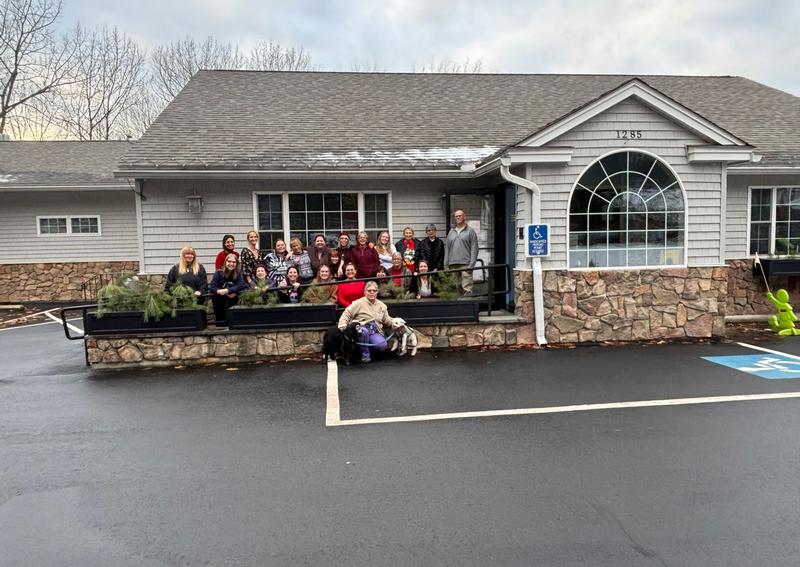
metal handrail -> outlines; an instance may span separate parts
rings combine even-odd
[[[79,311],[81,312],[81,317],[85,324],[85,315],[88,310],[97,308],[97,304],[92,304],[88,305],[74,306],[65,307],[60,310],[60,315],[66,338],[70,340],[83,340],[86,336],[85,332],[79,336],[74,336],[71,334],[66,315],[68,312]]]
[[[481,270],[484,274],[484,279],[487,283],[488,287],[487,296],[489,298],[487,310],[487,315],[491,316],[492,310],[492,296],[509,294],[512,277],[511,266],[507,264],[484,264],[483,260],[479,258],[476,263],[475,268],[461,268],[455,269],[433,270],[426,273],[432,276],[437,274],[446,273],[460,273],[466,271],[472,271]],[[403,275],[390,275],[380,278],[375,276],[363,278],[358,278],[315,283],[299,284],[298,289],[308,288],[314,286],[321,286],[336,285],[346,282],[363,282],[387,280],[397,278],[409,279],[419,276],[420,272]],[[502,290],[494,290],[493,278],[486,278],[485,271],[495,269],[503,269],[505,274],[505,280],[506,284]],[[289,288],[274,287],[264,288],[264,293],[278,292]],[[481,264],[479,268],[477,262]]]

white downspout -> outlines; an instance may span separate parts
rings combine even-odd
[[[543,293],[543,284],[541,264],[541,258],[531,258],[532,264],[533,292],[534,306],[534,319],[537,344],[542,345],[548,344],[545,337],[544,320]],[[500,160],[500,173],[502,178],[507,181],[530,191],[532,200],[530,215],[530,224],[539,224],[541,220],[540,188],[534,182],[510,173],[509,168],[511,164],[510,158],[503,156]]]

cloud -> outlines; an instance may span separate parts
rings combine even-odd
[[[286,46],[304,46],[323,69],[348,70],[354,61],[376,63],[379,69],[409,72],[435,60],[482,60],[484,70],[502,72],[550,73],[730,74],[745,76],[800,95],[800,43],[795,32],[800,26],[800,2],[741,0],[675,0],[665,1],[609,0],[589,2],[573,0],[510,0],[500,3],[466,0],[342,0],[320,1],[196,0],[142,0],[136,3],[83,0],[65,6],[64,20],[71,26],[78,20],[87,25],[113,24],[148,47],[190,35],[201,38],[209,35],[247,47],[258,40],[269,39]]]

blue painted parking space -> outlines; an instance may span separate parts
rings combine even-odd
[[[766,379],[800,379],[800,359],[782,354],[762,353],[758,354],[731,356],[707,356],[702,359]]]

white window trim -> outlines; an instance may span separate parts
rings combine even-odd
[[[746,237],[746,243],[747,257],[754,258],[755,254],[749,254],[750,245],[751,223],[752,189],[769,189],[772,193],[771,197],[770,216],[770,230],[769,241],[770,243],[769,256],[777,258],[787,258],[791,255],[775,255],[776,231],[776,219],[777,191],[780,189],[800,189],[800,184],[793,184],[791,185],[752,185],[748,186],[747,197],[747,205],[746,216],[747,220]]]
[[[566,251],[566,265],[568,271],[602,271],[618,269],[651,270],[678,268],[688,268],[689,199],[681,179],[676,171],[667,161],[651,151],[634,147],[625,147],[625,148],[611,150],[591,160],[579,173],[575,179],[568,197],[565,216],[566,222],[566,239],[565,243]],[[593,165],[610,155],[624,152],[638,152],[652,157],[660,162],[673,174],[682,193],[684,202],[684,237],[683,254],[684,262],[680,264],[651,266],[638,266],[632,265],[628,266],[584,267],[570,267],[570,206],[573,195],[581,178]]]
[[[257,231],[261,231],[258,222],[258,195],[280,195],[282,198],[282,212],[284,228],[284,233],[283,238],[287,243],[290,237],[289,214],[289,194],[331,194],[356,193],[358,201],[358,231],[365,231],[365,218],[364,195],[371,194],[383,194],[387,195],[387,228],[391,237],[393,222],[393,212],[392,191],[388,190],[374,190],[362,191],[342,189],[336,189],[334,190],[309,190],[305,191],[301,190],[283,191],[253,191],[252,196],[253,228]]]
[[[102,235],[102,228],[100,215],[76,215],[53,214],[49,215],[36,215],[36,225],[37,237],[97,237]],[[77,218],[83,219],[88,218],[96,219],[98,228],[97,232],[89,233],[72,233],[72,220]],[[43,219],[65,219],[67,232],[63,233],[42,233],[40,221]]]

